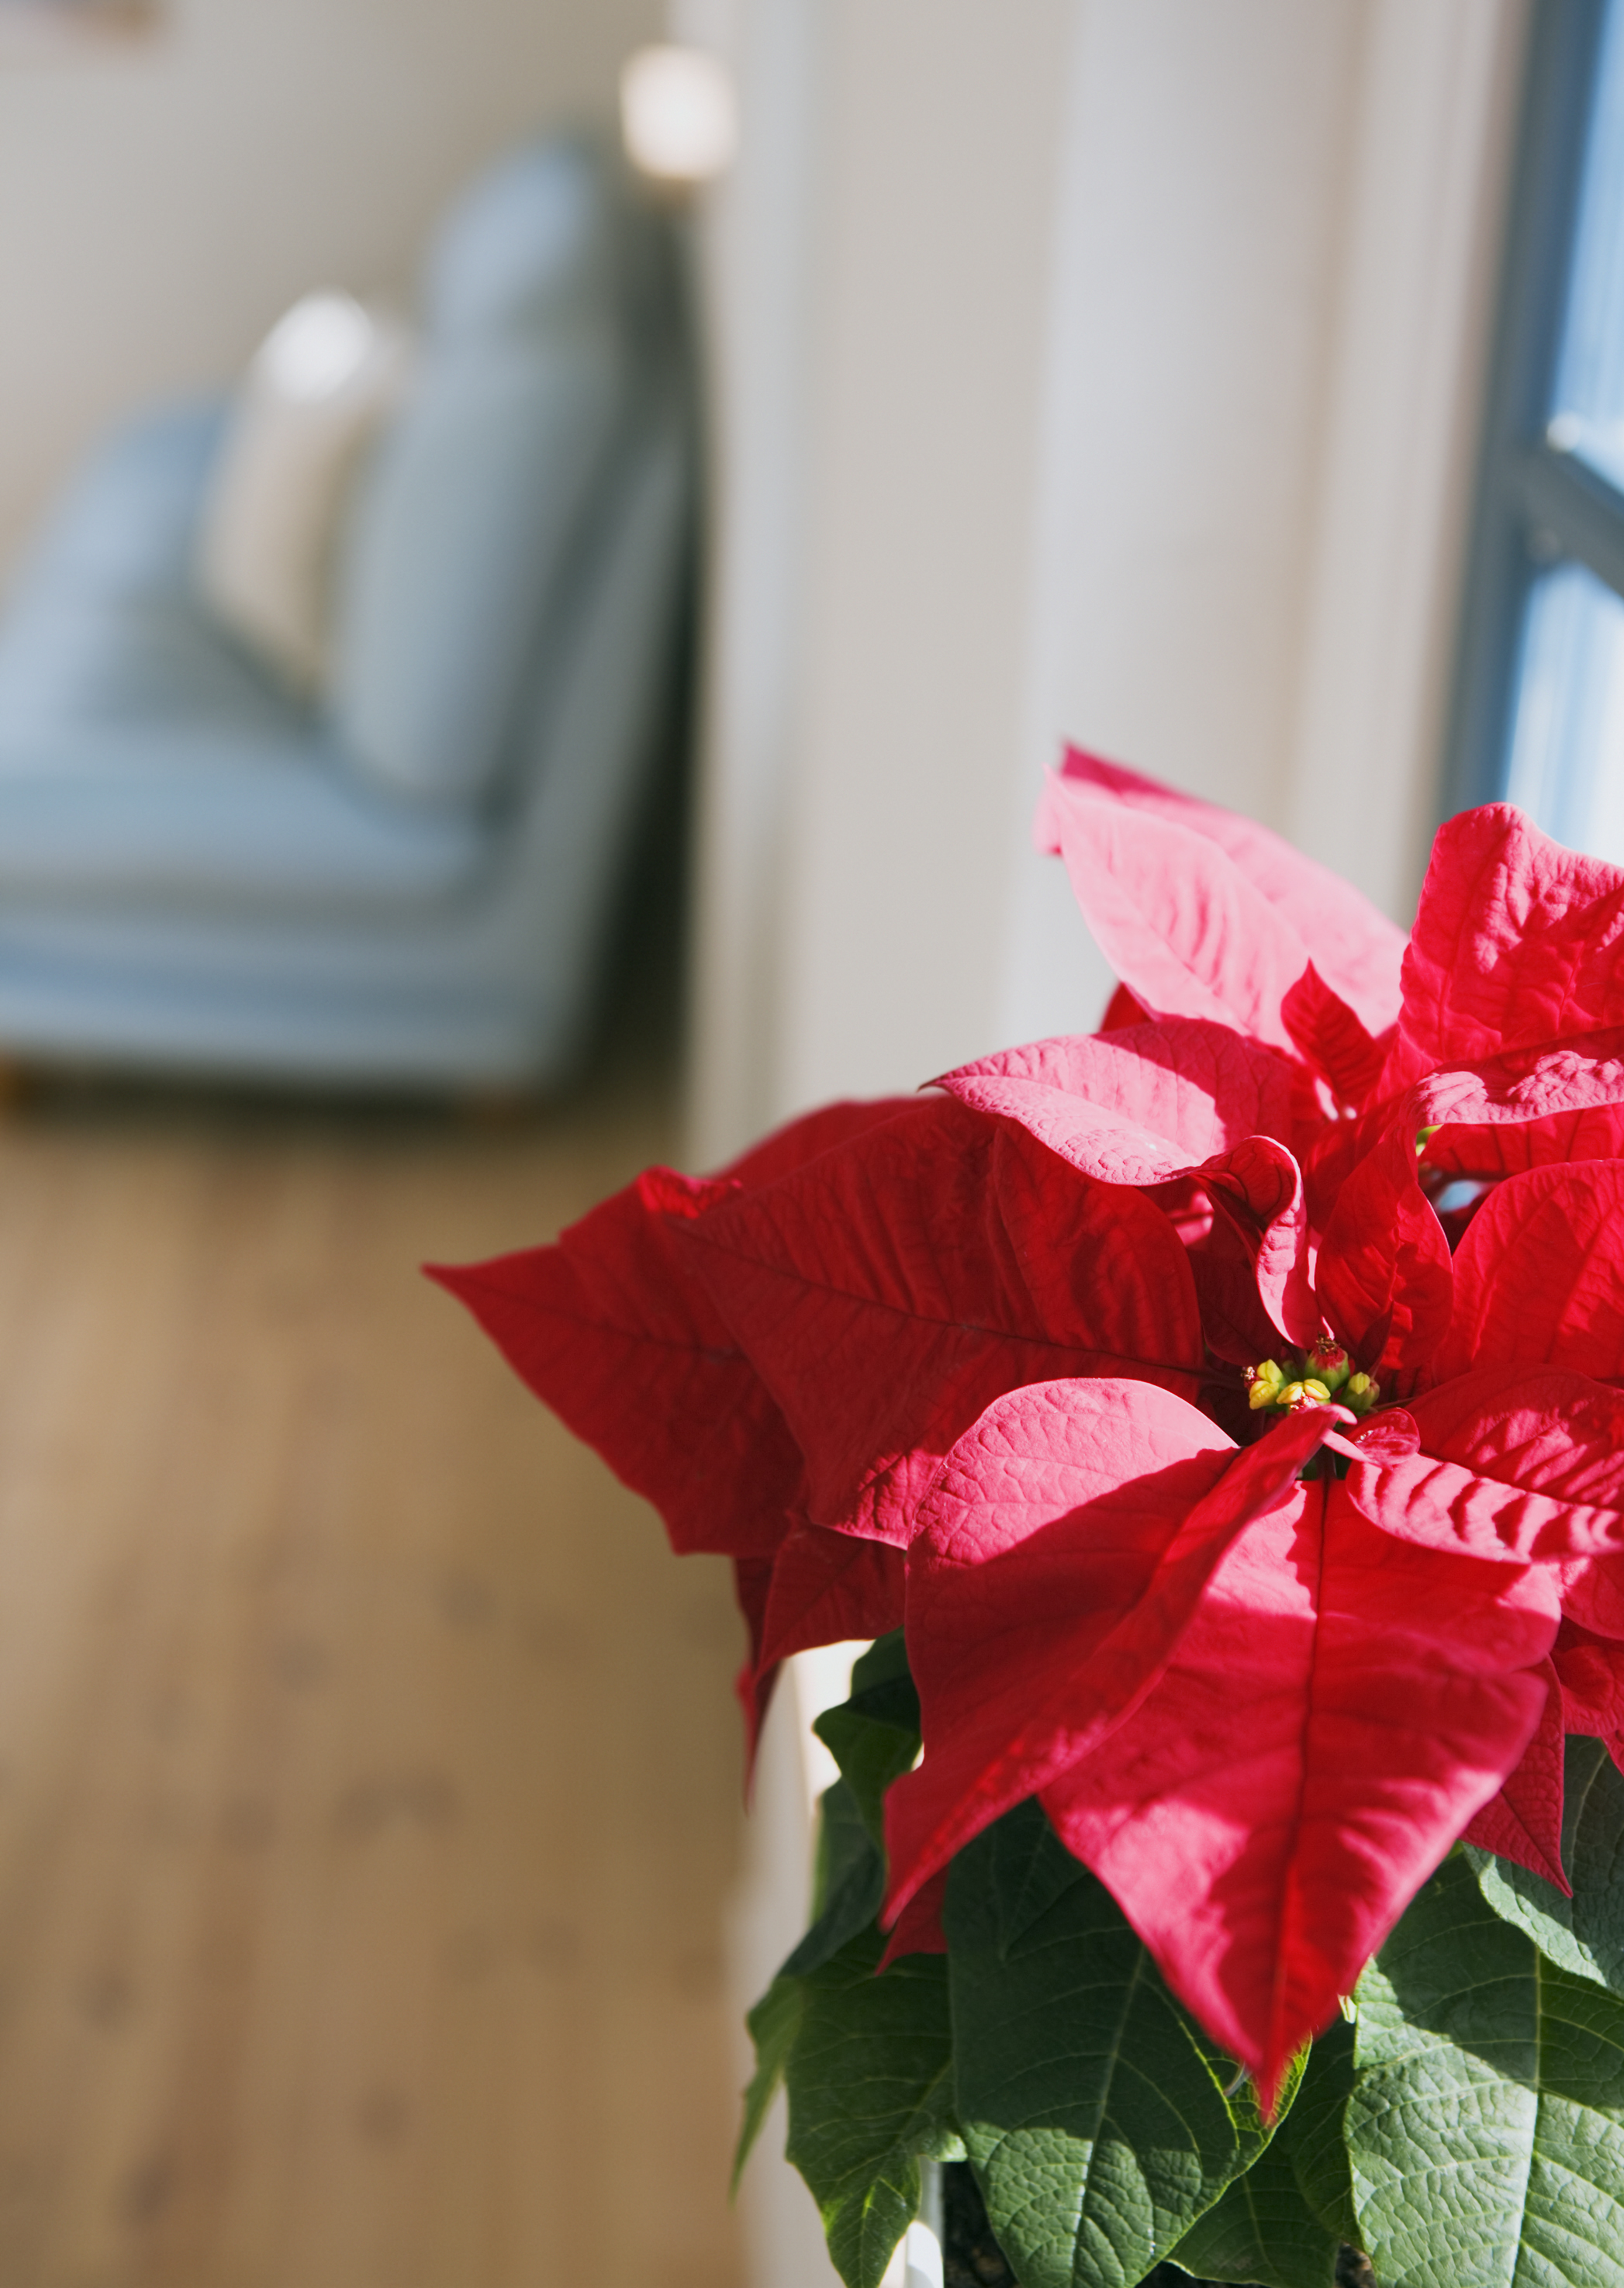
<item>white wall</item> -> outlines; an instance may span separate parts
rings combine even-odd
[[[714,379],[712,622],[700,857],[691,1156],[714,1164],[772,1120],[826,1096],[909,1088],[963,1056],[1094,1020],[1108,984],[1057,864],[1031,853],[1028,823],[1042,767],[1066,735],[1275,823],[1402,915],[1417,880],[1434,789],[1524,0],[673,0],[672,27],[728,56],[743,95],[741,163],[706,214],[701,241]],[[755,1972],[798,1934],[806,1847],[782,1742],[757,1830],[749,1920]],[[829,2283],[810,2203],[765,2149],[746,2184],[761,2288]]]
[[[1408,921],[1433,823],[1460,568],[1517,76],[1526,23],[1518,0],[1097,0],[1080,12],[1056,274],[1029,699],[1027,790],[1061,733],[1261,818],[1348,875],[1398,919]],[[1060,870],[1021,851],[1016,858],[1001,1033],[1009,1039],[1071,1028],[1092,1014],[1081,984],[1068,983],[1077,926]],[[1102,974],[1089,964],[1085,989],[1097,1007]]]
[[[822,148],[828,157],[812,293],[820,320],[809,365],[814,398],[797,771],[788,807],[778,1092],[785,1104],[914,1083],[997,1041],[998,978],[986,957],[1006,926],[1009,781],[1027,644],[1026,584],[1072,0],[1030,0],[1000,12],[996,59],[988,51],[986,0],[840,0],[828,10]]]
[[[424,233],[446,196],[486,157],[541,121],[609,108],[622,55],[660,26],[660,0],[164,0],[156,32],[33,56],[0,44],[0,563],[5,561],[65,469],[103,425],[141,400],[227,378],[281,307],[320,282],[401,290],[409,285]]]
[[[1052,280],[1044,471],[1039,494],[1020,812],[1028,812],[1061,735],[1281,824],[1293,763],[1297,659],[1303,640],[1319,433],[1364,20],[1362,0],[1118,1],[1080,11],[1071,62],[1066,161]],[[1062,869],[1034,854],[1017,814],[999,1032],[1009,1039],[1088,1026],[1108,981],[1081,930]]]
[[[723,501],[695,1061],[694,1152],[713,1158],[767,1119],[827,1095],[905,1087],[1000,1041],[1091,1021],[1105,981],[1059,875],[1024,846],[1039,768],[1066,734],[1296,831],[1398,911],[1413,891],[1430,803],[1512,85],[1525,0],[688,0],[743,77],[746,154],[710,224]],[[798,98],[756,66],[794,23],[806,58]],[[759,199],[757,151],[804,146],[795,183]],[[775,651],[753,650],[745,599],[776,598]],[[776,541],[749,516],[769,479],[780,494]],[[743,784],[759,831],[736,837]],[[773,344],[794,387],[772,387]],[[755,670],[751,710],[730,703]]]
[[[1521,1],[1480,6],[1477,0],[1380,0],[1368,12],[1320,442],[1292,785],[1285,814],[1287,830],[1312,854],[1343,868],[1395,917],[1409,918],[1434,821],[1486,349],[1528,14]]]

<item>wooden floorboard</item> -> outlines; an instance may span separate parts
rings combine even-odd
[[[21,2288],[736,2288],[740,2266],[725,2192],[736,2061],[722,1986],[722,1919],[739,1861],[739,1750],[729,1681],[740,1641],[721,1563],[669,1557],[654,1519],[523,1393],[456,1307],[417,1275],[423,1258],[467,1259],[544,1237],[669,1144],[658,1094],[614,1084],[566,1109],[495,1129],[435,1115],[322,1114],[130,1096],[45,1096],[0,1117],[0,2284]]]

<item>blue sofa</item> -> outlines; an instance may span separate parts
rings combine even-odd
[[[691,425],[680,299],[667,225],[630,199],[590,140],[564,137],[522,150],[475,186],[445,222],[427,267],[416,384],[368,466],[340,568],[336,680],[319,712],[294,702],[212,623],[194,595],[193,536],[226,416],[221,404],[183,405],[144,419],[106,444],[58,507],[0,619],[0,1051],[15,1057],[364,1085],[531,1087],[564,1077],[583,1045],[620,882],[675,703],[691,552]]]

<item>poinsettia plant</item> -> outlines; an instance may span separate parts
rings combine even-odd
[[[1207,2278],[1325,2288],[1342,2244],[1364,2249],[1383,2283],[1624,2283],[1624,872],[1560,848],[1504,804],[1462,814],[1439,831],[1411,937],[1264,829],[1076,752],[1052,778],[1039,822],[1121,983],[1099,1031],[988,1056],[907,1100],[835,1106],[791,1124],[713,1179],[654,1169],[546,1247],[436,1275],[466,1301],[528,1384],[661,1512],[675,1546],[731,1557],[750,1641],[740,1688],[752,1738],[780,1664],[801,1648],[865,1638],[850,1699],[819,1721],[843,1776],[825,1799],[814,1920],[751,2019],[761,2067],[747,2101],[747,2142],[782,2078],[791,2140],[848,2288],[875,2288],[918,2201],[923,2159],[969,2159],[999,2241],[1025,2288],[1129,2288],[1165,2259]]]

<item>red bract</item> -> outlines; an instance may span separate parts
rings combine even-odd
[[[901,1619],[901,1565],[888,1553],[865,1555],[812,1526],[804,1511],[804,1461],[779,1408],[688,1265],[679,1243],[683,1228],[713,1207],[916,1106],[904,1101],[830,1107],[778,1132],[714,1181],[653,1169],[563,1234],[558,1243],[467,1267],[430,1267],[431,1275],[464,1302],[529,1386],[660,1512],[677,1551],[708,1551],[731,1556],[753,1648],[741,1688],[754,1722],[774,1663],[804,1646],[885,1631]]]
[[[1240,1453],[1194,1411],[1166,1394],[1105,1382],[1025,1390],[998,1402],[954,1451],[925,1508],[909,1561],[908,1642],[924,1719],[924,1762],[891,1791],[891,1912],[949,1855],[1013,1802],[1037,1792],[1062,1839],[1105,1880],[1176,1990],[1256,2077],[1267,2101],[1296,2047],[1324,2023],[1425,1875],[1519,1763],[1548,1697],[1540,1664],[1557,1632],[1557,1583],[1543,1570],[1411,1548],[1367,1521],[1338,1482],[1297,1482],[1296,1469],[1334,1428],[1337,1410],[1308,1410]]]
[[[1363,1367],[1385,1378],[1384,1387],[1406,1392],[1434,1355],[1450,1324],[1454,1284],[1447,1236],[1417,1177],[1416,1123],[1408,1113],[1392,1121],[1343,1184],[1325,1233],[1317,1268],[1317,1283],[1327,1323]]]
[[[1398,1416],[1412,1432],[1412,1452],[1404,1457],[1391,1442],[1378,1455],[1366,1439],[1349,1480],[1361,1503],[1394,1471],[1406,1478],[1408,1514],[1388,1527],[1438,1546],[1484,1556],[1556,1561],[1624,1552],[1624,1394],[1566,1369],[1499,1366],[1447,1381],[1414,1397]],[[1425,1503],[1411,1498],[1424,1474],[1430,1488]]]
[[[1085,912],[1113,966],[1143,1007],[1167,1014],[1210,1015],[1213,1010],[1190,1005],[1193,997],[1216,999],[1233,1011],[1256,1003],[1266,1029],[1280,1029],[1279,1002],[1311,958],[1319,976],[1353,1010],[1366,1033],[1381,1034],[1397,1017],[1404,934],[1346,882],[1255,822],[1170,790],[1115,765],[1073,748],[1049,785],[1035,828],[1039,846],[1063,854]],[[1167,985],[1168,1000],[1136,975],[1143,964]],[[1270,969],[1283,980],[1271,1003]],[[1243,915],[1259,941],[1247,943]],[[1113,943],[1095,921],[1097,904]]]
[[[1463,1064],[1624,1024],[1624,872],[1556,844],[1510,805],[1495,804],[1460,814],[1439,829],[1404,964],[1404,1002],[1388,1084],[1390,1094],[1430,1067]]]
[[[769,1557],[801,1507],[802,1458],[779,1410],[681,1254],[680,1231],[710,1208],[918,1107],[907,1100],[828,1106],[778,1131],[712,1180],[653,1168],[565,1232],[558,1242],[467,1267],[426,1266],[430,1275],[465,1303],[527,1385],[662,1514],[676,1550]]]
[[[1040,833],[1063,850],[1090,917],[1132,989],[1133,1007],[1172,1011],[1086,1042],[1054,1042],[981,1061],[943,1084],[963,1100],[1018,1120],[1078,1165],[1178,1205],[1210,1349],[1243,1362],[1276,1341],[1304,1348],[1323,1323],[1391,1395],[1501,1358],[1562,1360],[1604,1377],[1624,1370],[1624,1307],[1610,1323],[1615,1246],[1607,1219],[1613,1186],[1599,1162],[1624,1148],[1624,997],[1595,952],[1624,910],[1624,876],[1562,851],[1504,807],[1454,822],[1440,837],[1404,973],[1403,1003],[1386,1060],[1362,1054],[1357,1012],[1321,989],[1320,964],[1374,1016],[1390,1005],[1396,933],[1350,892],[1264,832],[1076,754],[1050,788]],[[1462,1175],[1465,1206],[1436,1212],[1440,1185]],[[1514,1184],[1498,1199],[1505,1178],[1543,1168],[1548,1189]],[[1188,1220],[1192,1184],[1209,1210],[1207,1225]],[[1554,1223],[1571,1207],[1574,1227],[1557,1237]],[[1256,1129],[1238,1132],[1255,1104]]]
[[[1184,1248],[1153,1205],[1089,1180],[1012,1127],[937,1099],[834,1108],[790,1127],[714,1181],[653,1170],[548,1247],[435,1275],[468,1304],[530,1386],[662,1513],[675,1547],[732,1555],[752,1638],[752,1680],[805,1646],[880,1633],[901,1620],[901,1560],[918,1498],[947,1450],[994,1395],[1025,1382],[1064,1373],[1129,1372],[1197,1391],[1205,1362],[1194,1290]]]
[[[985,1061],[947,1083],[967,1099],[1021,1119],[1057,1147],[1092,1119],[1094,1166],[1110,1173],[1112,1115],[1171,1146],[1186,1135],[1192,1148],[1178,1161],[1164,1151],[1160,1172],[1197,1169],[1237,1148],[1245,1094],[1235,1084],[1266,1047],[1298,1072],[1298,1089],[1260,1093],[1256,1130],[1307,1166],[1303,1234],[1240,1228],[1256,1265],[1259,1307],[1283,1336],[1300,1341],[1308,1225],[1319,1225],[1319,1311],[1367,1367],[1401,1389],[1432,1370],[1453,1307],[1449,1239],[1424,1188],[1458,1173],[1495,1180],[1519,1169],[1624,1151],[1624,992],[1611,950],[1624,924],[1624,874],[1559,848],[1504,805],[1454,820],[1439,834],[1397,994],[1399,934],[1351,891],[1262,830],[1076,752],[1051,783],[1039,822],[1039,840],[1063,852],[1086,913],[1137,1005],[1157,1020],[1087,1045],[1050,1044]],[[1129,1053],[1147,1031],[1164,1034],[1161,1064],[1190,1062],[1191,1084],[1170,1087],[1149,1053],[1138,1088],[1106,1069],[1106,1053],[1120,1042]],[[1209,1331],[1227,1351],[1255,1328],[1229,1281],[1215,1296]],[[1192,1017],[1242,1037],[1225,1048],[1174,1038]],[[1117,1179],[1145,1184],[1154,1155],[1121,1153]],[[1068,1116],[1033,1082],[1094,1107]],[[1398,1015],[1385,1059],[1373,1036]]]
[[[1624,1648],[1614,1640],[1596,1635],[1568,1618],[1564,1619],[1552,1656],[1562,1698],[1563,1730],[1598,1737],[1615,1747],[1624,1731]]]
[[[663,1512],[675,1545],[732,1555],[752,1633],[751,1706],[785,1652],[891,1626],[903,1613],[923,1712],[924,1759],[889,1797],[893,1951],[941,1943],[937,1909],[948,1861],[992,1820],[1035,1794],[1064,1841],[1108,1884],[1177,1992],[1271,2094],[1294,2049],[1325,2022],[1425,1876],[1462,1833],[1559,1883],[1564,1733],[1591,1732],[1624,1760],[1624,874],[1561,850],[1503,805],[1454,820],[1438,836],[1411,943],[1352,890],[1260,828],[1078,753],[1051,783],[1040,820],[1121,981],[1100,1034],[1002,1052],[947,1075],[937,1097],[813,1115],[710,1182],[655,1171],[547,1248],[445,1277],[537,1390]],[[1367,1420],[1313,1402],[1309,1353],[1367,1407],[1351,1369],[1375,1374],[1384,1404]]]
[[[674,1235],[680,1226],[731,1193],[726,1183],[694,1181],[656,1168],[566,1231],[558,1243],[463,1267],[431,1267],[432,1275],[466,1303],[523,1378],[580,1436],[600,1450],[623,1482],[659,1507],[677,1551],[711,1550],[737,1557],[770,1557],[801,1506],[803,1459],[780,1411],[697,1281],[688,1275]]]
[[[1573,1890],[1562,1862],[1561,1845],[1564,1799],[1565,1701],[1554,1661],[1547,1660],[1541,1670],[1548,1694],[1537,1725],[1520,1761],[1508,1776],[1500,1791],[1476,1815],[1464,1831],[1464,1841],[1517,1861],[1571,1897]]]
[[[1150,1203],[1082,1175],[1017,1128],[937,1099],[807,1163],[774,1183],[716,1205],[681,1233],[684,1256],[793,1428],[809,1466],[808,1510],[820,1524],[907,1545],[917,1503],[947,1450],[1002,1391],[1058,1375],[1132,1374],[1194,1393],[1205,1362],[1195,1294],[1183,1246]]]
[[[1223,1155],[1252,1137],[1288,1134],[1292,1110],[1292,1072],[1287,1061],[1218,1023],[1176,1018],[1158,1023],[1141,1021],[1096,1036],[1056,1038],[998,1054],[958,1069],[938,1084],[968,1106],[1014,1118],[1073,1165],[1102,1180],[1135,1185],[1154,1185]]]
[[[1531,1673],[1549,1648],[1557,1619],[1539,1574],[1406,1553],[1348,1513],[1335,1482],[1303,1488],[1298,1505],[1260,1521],[1236,1542],[1163,1680],[1105,1754],[1073,1770],[1043,1799],[1058,1834],[1105,1880],[1194,2013],[1255,2074],[1266,2105],[1300,2042],[1326,2024],[1419,1886],[1520,1759],[1547,1699],[1543,1677]]]
[[[1208,1345],[1222,1356],[1248,1362],[1275,1342],[1308,1343],[1321,1323],[1309,1278],[1307,1211],[1296,1163],[1278,1136],[1290,1132],[1293,1084],[1290,1068],[1280,1056],[1218,1025],[1198,1020],[1173,1020],[1114,1030],[1100,1037],[1050,1040],[961,1068],[939,1084],[963,1103],[1016,1120],[1070,1164],[1101,1180],[1152,1190],[1193,1180],[1221,1221],[1192,1259]]]
[[[909,1577],[909,1648],[924,1716],[926,1760],[889,1798],[888,1820],[898,1907],[977,1831],[1106,1739],[1156,1681],[1230,1540],[1248,1518],[1279,1500],[1338,1416],[1311,1409],[1248,1454],[1184,1401],[1151,1387],[1109,1380],[1042,1384],[997,1401],[951,1455],[923,1511]]]
[[[1438,1370],[1441,1347],[1453,1371],[1480,1355],[1486,1314],[1479,1309],[1446,1346],[1462,1263],[1451,1264],[1451,1239],[1422,1188],[1423,1172],[1472,1172],[1488,1180],[1489,1191],[1473,1205],[1473,1219],[1488,1204],[1493,1183],[1517,1168],[1548,1164],[1555,1133],[1565,1131],[1570,1150],[1587,1143],[1586,1163],[1612,1143],[1624,1084],[1619,1036],[1611,1032],[1573,1043],[1431,1073],[1364,1128],[1373,1143],[1345,1175],[1329,1217],[1319,1259],[1319,1283],[1327,1317],[1362,1361],[1403,1388]],[[1535,1295],[1565,1311],[1577,1258],[1570,1245],[1542,1261]],[[1495,1210],[1511,1228],[1539,1195],[1525,1188]],[[1467,1267],[1480,1259],[1476,1243],[1463,1253]]]
[[[1470,1365],[1551,1362],[1605,1379],[1624,1376],[1624,1283],[1620,1279],[1624,1201],[1624,1161],[1607,1160],[1531,1169],[1507,1180],[1485,1202],[1463,1237],[1454,1262],[1454,1311],[1440,1369],[1445,1373]]]

